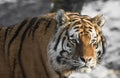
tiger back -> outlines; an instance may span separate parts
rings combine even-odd
[[[97,16],[93,18],[89,17],[90,16],[79,15],[79,13],[74,13],[70,12],[66,13],[62,10],[60,10],[56,13],[51,13],[41,16],[26,19],[23,21],[14,25],[9,27],[5,26],[0,28],[0,77],[3,78],[61,78],[68,77],[73,72],[86,72],[90,70],[95,67],[97,63],[104,53],[105,45],[105,39],[102,33],[98,33],[101,32],[101,27],[92,27],[98,24],[102,26],[104,22],[103,19],[101,20],[102,16]],[[86,56],[87,55],[93,55],[94,59],[86,66],[82,63],[86,62],[84,57],[80,57],[82,56]],[[84,36],[80,37],[82,35],[78,34],[82,32],[83,33],[88,33],[86,34],[90,36],[88,37]],[[92,29],[90,33],[88,32],[89,28],[89,26],[87,25],[92,25],[91,28]],[[94,35],[95,35],[99,35],[95,37],[98,39],[91,39]],[[84,45],[88,45],[91,42],[91,46],[90,44],[89,47],[84,47]],[[78,22],[81,19],[85,19],[85,21]],[[98,42],[93,47],[93,44],[95,41]],[[82,25],[83,29],[78,27]],[[97,55],[97,52],[99,52],[100,56]],[[83,27],[83,23],[87,23]],[[83,44],[78,43],[81,41]],[[91,21],[87,19],[92,19]],[[83,28],[86,30],[84,32]],[[92,43],[91,41],[95,40]],[[89,41],[86,43],[84,42]],[[73,39],[70,38],[75,38]],[[89,53],[90,50],[91,52]]]

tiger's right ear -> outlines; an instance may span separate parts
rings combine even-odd
[[[68,18],[65,14],[65,11],[61,9],[59,10],[58,10],[56,14],[56,18],[55,18],[57,22],[57,26],[61,26],[66,22]]]

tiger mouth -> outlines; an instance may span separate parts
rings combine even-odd
[[[75,72],[76,72],[80,73],[78,72],[83,73],[88,73],[96,67],[96,65],[92,65],[85,63],[79,63],[79,61],[74,61],[76,62],[71,61],[73,62],[68,62],[69,65],[71,65],[70,71]]]
[[[92,69],[91,67],[83,67],[79,69],[74,70],[76,71],[75,72],[85,73],[89,73]]]
[[[86,66],[86,65],[82,67],[73,67],[72,71],[75,72],[77,72],[80,73],[78,72],[83,73],[89,73],[92,69],[96,68],[92,66]]]
[[[73,72],[82,73],[88,73],[94,68],[90,67],[84,66],[80,68],[79,67],[75,67],[72,69],[64,72],[64,76],[67,77],[69,77]]]

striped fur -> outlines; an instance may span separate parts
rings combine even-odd
[[[78,61],[71,59],[67,58],[69,59],[69,63],[66,64],[66,62],[62,56],[66,57],[67,56],[66,52],[70,53],[70,57],[74,58],[74,56],[79,55],[76,57],[82,56],[84,56],[77,52],[79,52],[80,48],[79,40],[73,41],[76,39],[70,39],[76,35],[72,35],[74,34],[85,33],[91,28],[86,26],[82,26],[83,21],[87,24],[94,26],[96,25],[96,22],[91,22],[92,17],[86,16],[82,16],[78,14],[80,13],[66,13],[63,19],[61,19],[60,14],[60,12],[62,16],[62,11],[58,11],[58,14],[52,13],[41,16],[26,19],[21,22],[9,27],[5,26],[4,27],[0,27],[0,78],[62,78],[66,76],[67,77],[70,71],[77,70],[72,67],[73,63],[79,67],[78,63],[72,62],[74,61],[78,62]],[[101,27],[96,27],[95,32],[99,38],[97,42],[102,42],[102,46],[105,42],[105,40],[103,35],[101,32]],[[88,39],[85,37],[82,39],[84,43],[84,38]],[[105,46],[103,46],[102,49],[105,49]],[[82,29],[84,28],[88,27],[87,28],[89,29]],[[78,24],[81,27],[77,27]],[[77,33],[73,33],[74,30]],[[63,61],[60,60],[63,58]],[[99,60],[101,57],[100,55]],[[96,54],[95,57],[97,57]],[[94,59],[97,60],[97,59],[98,58]],[[58,67],[55,66],[58,65]],[[89,43],[89,38],[88,41]],[[86,55],[88,54],[87,52]]]

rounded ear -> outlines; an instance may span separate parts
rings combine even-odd
[[[103,15],[104,14],[99,14],[95,16],[92,20],[95,24],[96,22],[98,26],[102,27],[105,23],[105,19]]]
[[[56,19],[58,26],[60,26],[66,22],[67,16],[65,15],[65,11],[62,9],[61,9],[57,11],[56,15]]]

